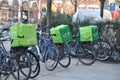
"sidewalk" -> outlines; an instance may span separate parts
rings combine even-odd
[[[59,64],[57,67],[54,71],[48,71],[45,67],[43,63],[41,61],[41,71],[38,77],[33,80],[119,80],[120,80],[120,63],[117,64],[113,63],[106,63],[98,61],[96,61],[93,65],[89,66],[86,66],[80,63],[76,66],[77,61],[76,59],[72,59],[72,61],[71,65],[67,68],[62,68]],[[34,79],[30,79],[32,80]]]

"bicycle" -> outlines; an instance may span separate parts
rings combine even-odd
[[[32,28],[34,32],[33,31],[34,37],[33,35],[34,39],[35,41],[36,39],[36,43],[34,44],[29,44],[28,42],[28,45],[24,45],[25,43],[23,45],[19,45],[19,42],[16,46],[16,42],[14,45],[15,40],[16,41],[22,42],[18,40],[22,40],[20,39],[24,40],[24,39],[28,40],[29,39],[24,37],[28,34],[25,34],[23,31],[23,34],[21,30],[22,35],[21,37],[19,34],[17,34],[18,27],[14,26],[13,25],[10,29],[11,36],[10,34],[11,42],[11,46],[10,53],[14,55],[15,59],[17,62],[19,67],[19,71],[18,73],[19,75],[23,75],[23,76],[27,78],[25,79],[33,78],[37,76],[39,74],[40,70],[40,64],[37,57],[36,58],[36,54],[35,56],[32,51],[28,50],[29,45],[33,45],[37,44],[37,38],[34,36],[36,36],[35,33],[36,35],[35,28],[32,26],[34,25],[28,24],[26,24],[26,26],[28,25],[30,30]],[[25,28],[25,24],[24,24],[19,24],[22,25],[21,29],[24,30],[23,27],[23,25],[24,25],[24,29]],[[19,73],[20,71],[21,73],[21,74]],[[13,34],[16,33],[15,35]],[[27,69],[28,71],[25,70]]]
[[[55,44],[59,50],[59,59],[58,63],[64,68],[66,68],[70,65],[71,61],[71,56],[70,58],[69,52],[65,44],[66,43],[57,43]]]
[[[29,58],[27,55],[22,53],[16,52],[15,53],[7,51],[5,47],[3,42],[7,40],[9,40],[9,35],[8,37],[9,33],[7,36],[3,35],[2,31],[3,32],[7,30],[5,29],[2,30],[1,28],[1,32],[0,45],[0,54],[1,52],[0,57],[0,62],[1,60],[0,65],[0,71],[1,69],[0,73],[3,74],[2,79],[5,80],[12,80],[10,79],[15,80],[28,80],[29,77],[31,73],[31,66]],[[25,65],[26,63],[26,68],[24,65],[23,67],[23,63]],[[26,73],[26,76],[24,76],[24,73]],[[24,59],[23,61],[23,57],[24,55]]]
[[[28,47],[25,47],[22,46],[18,47],[12,47],[11,50],[11,54],[12,52],[15,56],[19,66],[20,70],[21,73],[26,77],[28,77],[28,79],[31,78],[35,78],[37,75],[38,77],[38,75],[40,71],[40,65],[38,57],[30,50],[29,51]],[[27,75],[25,70],[23,69],[28,68],[29,70],[28,69],[28,73]]]
[[[18,73],[19,68],[17,63],[16,60],[15,61],[13,57],[5,48],[3,42],[8,40],[9,38],[10,37],[5,37],[3,34],[4,30],[5,31],[9,29],[1,28],[0,31],[0,76],[2,76],[2,79],[7,80],[9,80],[10,77],[12,80],[18,80],[19,75],[16,75],[17,71]]]
[[[70,33],[71,35],[70,30],[68,26],[69,25],[59,25],[50,29],[50,33],[53,34],[52,37],[53,42],[56,46],[59,51],[59,59],[58,63],[64,68],[66,68],[70,65],[71,61],[71,57],[70,57],[69,53],[65,44],[65,42],[71,39],[71,37]]]
[[[73,55],[71,56],[76,56],[78,59],[78,61],[76,65],[77,65],[79,61],[85,65],[90,65],[94,63],[96,59],[96,56],[93,50],[92,46],[86,45],[86,47],[84,44],[84,47],[81,41],[80,43],[80,35],[75,34],[77,35],[73,36],[73,39],[71,40],[69,40],[63,43],[56,43],[57,46],[60,52],[59,60],[59,64],[63,67],[68,67],[70,65],[71,61],[71,57],[69,56]],[[79,31],[80,30],[75,29],[78,31],[75,31],[79,34],[78,30]],[[68,62],[63,61],[63,62],[60,61],[65,60]],[[66,58],[68,59],[63,59]],[[89,48],[87,47],[89,46]]]
[[[19,47],[19,50],[18,47],[14,47],[15,48],[11,47],[10,54],[14,57],[14,61],[15,59],[17,63],[19,68],[18,72],[15,74],[18,74],[18,80],[28,80],[30,78],[31,72],[31,62],[29,56],[28,57],[27,53],[24,52],[24,54],[21,50],[20,52],[20,49],[23,49]],[[15,51],[16,50],[18,51]]]
[[[116,43],[116,39],[117,40],[115,36],[116,34],[116,32],[114,32],[112,27],[110,27],[115,25],[111,24],[111,22],[110,21],[109,23],[107,23],[103,30],[103,32],[101,34],[101,39],[102,41],[96,44],[94,44],[94,46],[96,50],[98,55],[97,54],[97,59],[100,60],[106,60],[110,58],[111,58],[116,61],[119,61],[120,59],[120,53],[119,48],[120,50],[119,46],[120,45]]]
[[[80,62],[79,61],[83,64],[88,66],[93,64],[95,62],[96,58],[95,52],[94,51],[91,45],[86,45],[82,43],[84,42],[81,42],[79,38],[80,38],[80,36],[78,31],[76,28],[77,31],[76,32],[78,33],[71,37],[73,38],[73,39],[66,42],[65,43],[66,49],[68,49],[69,54],[78,58],[78,61],[76,65]]]
[[[52,71],[57,67],[58,61],[58,55],[59,57],[58,51],[54,44],[51,44],[51,39],[49,39],[44,36],[45,34],[50,35],[41,31],[44,29],[49,27],[45,27],[40,29],[39,29],[37,33],[38,37],[38,45],[32,47],[31,49],[38,57],[39,55],[40,62],[41,60],[44,64],[45,62],[45,65],[47,69],[47,70]]]
[[[13,46],[15,47],[12,46],[10,50],[10,53],[14,55],[19,67],[21,73],[26,77],[27,77],[27,79],[31,78],[35,78],[37,75],[38,77],[38,75],[40,71],[40,65],[38,57],[30,50],[29,51],[29,46]],[[12,38],[11,41],[11,45],[13,41],[13,40]],[[28,69],[28,71],[27,71],[23,69]],[[23,38],[25,37],[21,37],[19,38]]]

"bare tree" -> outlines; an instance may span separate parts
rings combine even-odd
[[[80,3],[80,0],[70,0],[72,4],[73,4],[75,8],[75,13],[77,11],[77,7]]]

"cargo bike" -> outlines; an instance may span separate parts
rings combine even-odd
[[[60,25],[56,27],[51,29],[52,30],[50,30],[52,34],[56,34],[57,35],[53,35],[52,40],[53,38],[53,44],[54,42],[57,46],[59,50],[59,64],[64,67],[68,67],[69,66],[71,62],[71,57],[69,56],[73,55],[77,57],[78,59],[77,65],[79,61],[85,65],[90,65],[94,63],[96,59],[96,56],[92,47],[92,46],[87,45],[86,47],[84,43],[83,45],[81,41],[92,41],[94,39],[92,33],[91,33],[92,29],[88,27],[89,33],[88,31],[88,35],[89,35],[87,39],[85,38],[86,39],[81,38],[80,40],[80,37],[84,37],[87,35],[85,34],[87,33],[82,33],[82,36],[80,32],[83,32],[79,30],[81,30],[81,28],[79,29],[77,29],[77,33],[79,34],[77,34],[73,37],[68,25]],[[88,39],[89,37],[90,35],[90,39]],[[95,40],[97,39],[95,36]],[[93,29],[94,31],[94,26]],[[84,30],[82,31],[84,32]],[[90,32],[91,34],[89,34]],[[97,36],[97,33],[96,34]]]
[[[37,38],[36,29],[35,25],[31,24],[21,24],[23,23],[16,25],[10,27],[10,34],[11,44],[11,48],[10,52],[13,56],[14,54],[14,57],[17,62],[19,70],[18,71],[16,74],[18,75],[18,79],[16,80],[28,80],[30,78],[34,78],[39,74],[40,70],[40,65],[38,57],[30,50],[29,49],[30,45],[31,46],[37,45]]]

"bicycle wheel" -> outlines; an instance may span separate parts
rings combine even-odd
[[[71,58],[68,51],[65,47],[61,46],[61,48],[59,48],[59,63],[63,68],[67,68],[70,64],[71,62]]]
[[[120,60],[120,51],[116,49],[113,49],[112,52],[111,57],[112,61],[119,62]]]
[[[28,53],[17,52],[16,55],[17,53],[17,61],[19,68],[18,74],[21,76],[18,78],[22,78],[19,80],[28,80],[30,77],[32,71],[31,70],[31,61],[28,55]]]
[[[27,55],[29,56],[31,64],[31,73],[30,78],[34,78],[38,76],[40,72],[40,65],[38,57],[31,51],[27,51]]]
[[[3,61],[4,65],[3,66],[4,69],[2,69],[2,75],[3,73],[2,78],[1,80],[21,80],[19,78],[18,69],[19,71],[18,66],[15,61],[16,60],[11,59],[10,57],[6,57],[5,61]]]
[[[3,30],[1,34],[2,36],[0,37],[4,38],[8,38],[9,40],[10,33],[9,29],[5,29],[7,30]]]
[[[97,42],[93,45],[93,47],[96,53],[96,59],[101,60],[107,60],[109,58],[111,51],[111,46],[109,45],[110,44],[105,41],[99,41]]]
[[[52,44],[46,52],[45,57],[45,65],[47,69],[47,70],[52,71],[57,67],[58,61],[59,60],[58,55],[59,57],[58,49],[53,45]]]
[[[6,55],[9,54],[5,51],[4,50],[1,46],[0,48],[0,76],[2,77],[1,80],[11,80],[9,79],[14,80],[18,80],[19,78],[18,71],[17,73],[18,69],[18,66],[16,62],[16,60],[12,59],[10,55]]]
[[[39,52],[40,54],[39,49],[37,44],[36,46],[32,46],[28,47],[28,50],[32,51],[39,59]]]
[[[89,51],[86,50],[88,49],[85,49],[80,46],[77,48],[77,53],[79,61],[83,64],[88,66],[93,64],[95,62],[96,58],[96,56],[93,50]]]

